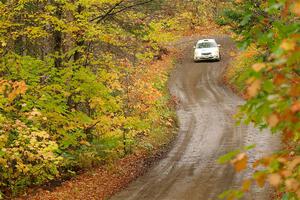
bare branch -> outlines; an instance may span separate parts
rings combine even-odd
[[[104,14],[96,17],[90,20],[92,21],[92,22],[96,20],[101,21],[103,20],[109,15],[119,6],[125,1],[123,0],[120,1],[113,6]]]
[[[155,0],[148,0],[132,4],[133,5],[129,5],[122,8],[119,8],[124,1],[125,0],[123,0],[117,3],[104,14],[96,17],[91,20],[92,21],[98,20],[97,21],[97,23],[99,23],[105,20],[110,17],[117,15],[119,13],[124,12],[135,7],[141,6],[152,2]]]

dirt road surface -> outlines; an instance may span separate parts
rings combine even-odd
[[[229,53],[235,50],[235,46],[233,41],[228,36],[212,36],[221,44],[222,60],[219,62],[206,62],[194,63],[192,59],[193,51],[193,46],[198,38],[189,38],[175,45],[183,50],[184,55],[171,75],[169,85],[171,94],[177,97],[180,102],[177,111],[180,126],[180,130],[178,138],[173,148],[165,158],[127,188],[112,198],[112,200],[217,200],[219,194],[226,190],[238,187],[241,180],[250,175],[250,171],[237,175],[230,165],[219,165],[216,161],[218,157],[235,149],[256,143],[257,147],[251,151],[250,161],[267,154],[279,147],[279,140],[268,133],[260,133],[257,129],[252,126],[236,126],[233,116],[237,109],[238,105],[243,104],[243,100],[235,95],[221,83],[220,78],[224,69],[233,60]],[[265,189],[254,188],[244,199],[262,200],[269,199],[271,193]]]

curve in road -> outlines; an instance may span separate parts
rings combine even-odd
[[[219,165],[216,161],[219,156],[241,147],[256,143],[257,147],[251,152],[250,162],[261,156],[269,153],[279,147],[279,139],[267,133],[262,134],[257,129],[252,126],[236,126],[235,122],[232,117],[236,111],[238,106],[243,104],[243,100],[235,95],[220,82],[220,77],[225,68],[230,62],[232,58],[228,53],[235,50],[235,44],[228,36],[213,36],[222,46],[222,58],[221,62],[208,62],[194,63],[192,59],[192,47],[196,41],[195,38],[186,39],[176,45],[183,49],[184,55],[170,76],[169,87],[172,95],[177,97],[180,101],[177,111],[180,127],[179,135],[175,143],[173,148],[164,159],[151,169],[143,176],[139,178],[123,191],[112,198],[114,200],[216,200],[218,195],[226,190],[238,187],[243,178],[248,177],[251,171],[237,175],[230,165]],[[244,199],[249,199],[261,200],[268,199],[270,193],[265,189],[254,188]]]

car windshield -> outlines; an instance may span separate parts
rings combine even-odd
[[[197,46],[197,48],[208,48],[217,47],[217,44],[213,42],[202,42],[204,43],[199,43]]]

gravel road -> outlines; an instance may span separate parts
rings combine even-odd
[[[199,38],[188,38],[174,45],[183,50],[183,58],[179,60],[177,66],[172,73],[170,78],[169,85],[171,94],[179,99],[180,104],[177,109],[177,113],[180,127],[179,135],[172,149],[165,158],[152,168],[143,176],[139,178],[127,188],[112,198],[112,200],[216,200],[218,195],[225,190],[237,187],[243,178],[247,177],[252,172],[250,171],[237,175],[230,165],[219,165],[216,161],[218,157],[232,150],[251,144],[256,143],[257,147],[251,151],[250,161],[267,154],[279,147],[279,139],[271,135],[267,132],[262,133],[252,126],[236,126],[233,116],[237,110],[238,105],[243,104],[243,100],[235,95],[221,83],[220,78],[226,66],[231,62],[232,58],[229,53],[236,50],[235,45],[230,38],[225,35],[211,36],[217,40],[221,45],[222,59],[220,62],[206,62],[194,63],[192,59],[193,51],[193,46]],[[253,188],[250,194],[243,198],[247,200],[264,200],[270,198],[269,190],[265,189]]]

